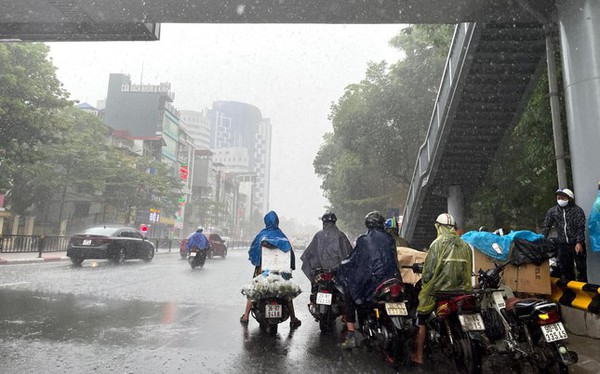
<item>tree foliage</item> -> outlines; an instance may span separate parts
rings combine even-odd
[[[388,207],[400,207],[404,203],[407,187],[410,183],[418,149],[423,140],[428,127],[434,100],[441,77],[451,37],[452,27],[447,25],[428,26],[420,25],[404,29],[391,41],[391,45],[404,51],[406,57],[390,66],[387,62],[369,63],[364,80],[346,87],[344,95],[331,108],[330,118],[334,131],[325,135],[323,143],[313,163],[317,175],[323,179],[322,188],[345,228],[358,232],[365,228],[361,221],[367,212],[377,209],[385,212]]]
[[[47,59],[48,47],[42,44],[0,43],[0,192],[7,192],[13,188],[15,178],[21,178],[21,172],[19,168],[23,165],[32,163],[40,159],[41,155],[37,150],[40,145],[47,144],[53,141],[57,133],[62,129],[63,123],[57,114],[59,110],[69,105],[67,93],[61,88],[61,84],[56,77],[55,68]]]
[[[481,186],[471,200],[467,216],[472,228],[483,226],[534,230],[541,225],[547,210],[553,203],[554,193],[557,187],[557,178],[553,140],[553,135],[547,75],[542,75],[529,103],[516,127],[506,138],[501,145]]]

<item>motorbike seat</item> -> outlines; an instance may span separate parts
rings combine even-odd
[[[535,305],[536,305],[540,302],[544,302],[544,300],[535,298],[520,299],[520,298],[513,297],[508,299],[506,303],[506,310],[510,312],[512,311],[515,315],[519,316],[523,316],[531,314],[534,309]]]

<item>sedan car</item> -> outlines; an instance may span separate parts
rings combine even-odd
[[[225,258],[227,254],[227,247],[226,243],[219,235],[214,233],[205,234],[209,241],[210,250],[208,254],[208,258],[212,258],[214,256],[219,256]],[[187,255],[186,246],[189,239],[195,232],[193,232],[185,239],[181,240],[180,245],[180,254],[182,259],[185,259]]]
[[[115,263],[119,264],[128,259],[141,259],[147,262],[152,261],[155,252],[155,248],[153,244],[137,230],[129,227],[112,227],[103,226],[86,229],[83,233],[73,235],[70,240],[67,249],[67,255],[71,260],[74,265],[81,265],[84,260],[89,259],[108,259]]]

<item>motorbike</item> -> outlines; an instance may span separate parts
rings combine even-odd
[[[320,268],[315,270],[315,275],[313,281],[313,285],[308,306],[309,311],[316,321],[318,321],[321,332],[326,332],[332,329],[334,322],[338,316],[342,315],[344,307],[343,293],[335,283],[335,272],[327,269]]]
[[[568,373],[568,365],[576,363],[578,358],[576,352],[569,351],[565,344],[568,336],[561,320],[559,304],[542,299],[532,298],[522,299],[515,297],[511,289],[501,283],[501,277],[505,264],[485,271],[480,269],[478,273],[478,292],[480,296],[480,304],[486,320],[486,327],[485,334],[493,348],[499,352],[511,355],[512,362],[519,366],[526,365],[532,372],[547,373]]]
[[[396,370],[408,364],[414,336],[416,332],[413,316],[410,312],[409,298],[405,292],[405,287],[401,280],[396,278],[392,278],[381,283],[375,291],[371,301],[357,308],[360,331],[366,338],[367,345],[379,348],[388,364]]]
[[[188,262],[190,265],[192,269],[198,267],[202,268],[204,266],[209,248],[203,249],[192,248],[189,253],[188,256]]]
[[[251,312],[253,316],[259,324],[260,331],[264,331],[273,336],[277,334],[279,323],[286,321],[289,317],[289,311],[288,307],[290,300],[284,297],[275,297],[269,296],[267,297],[259,298],[252,300],[252,305]],[[271,273],[276,276],[281,274],[275,272]],[[285,273],[281,276],[285,279]]]

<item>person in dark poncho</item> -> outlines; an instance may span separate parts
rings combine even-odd
[[[342,262],[338,270],[338,279],[344,284],[346,295],[345,300],[346,306],[345,315],[347,323],[347,334],[341,348],[350,349],[356,347],[355,326],[357,305],[370,302],[372,296],[377,287],[383,282],[391,278],[398,277],[395,255],[395,243],[393,238],[388,234],[384,232],[384,218],[378,210],[368,214],[365,218],[365,224],[368,229],[366,233],[358,237],[354,250],[348,259]]]
[[[254,239],[248,252],[249,256],[249,260],[255,267],[253,278],[262,273],[261,264],[261,247],[264,242],[276,247],[286,253],[291,251],[291,270],[295,270],[295,258],[291,243],[287,237],[278,226],[280,221],[275,211],[269,211],[264,218],[265,228],[258,233]],[[301,322],[295,315],[292,301],[290,301],[288,307],[290,314],[290,328],[294,329],[300,326]],[[245,311],[239,321],[243,324],[249,323],[249,315],[252,305],[252,301],[248,299]]]
[[[320,268],[335,271],[343,260],[348,257],[352,250],[352,246],[346,235],[338,229],[336,224],[337,218],[335,214],[327,212],[323,215],[321,219],[323,223],[323,229],[316,233],[308,247],[301,256],[302,264],[302,270],[309,280],[313,281],[315,274],[315,270]]]

